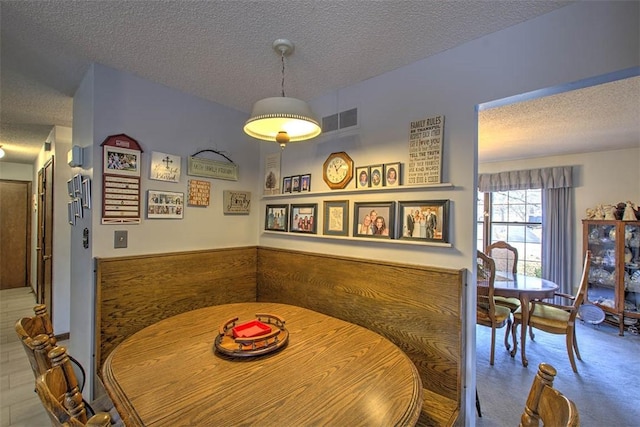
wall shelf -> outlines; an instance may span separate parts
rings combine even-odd
[[[352,189],[332,190],[305,192],[285,193],[269,195],[263,195],[261,199],[301,198],[299,197],[329,196],[363,194],[401,192],[413,192],[429,190],[453,189],[454,185],[451,183],[437,183],[439,184],[421,185],[403,185],[395,187],[387,187],[363,189],[356,188]],[[380,239],[372,239],[376,241]]]
[[[279,235],[288,238],[294,237],[301,238],[319,239],[342,240],[348,240],[354,242],[360,241],[406,245],[439,247],[448,248],[454,247],[452,243],[445,243],[403,239],[373,238],[345,236],[339,236],[318,234],[302,233],[278,231],[267,230],[263,230],[263,234],[274,235]]]

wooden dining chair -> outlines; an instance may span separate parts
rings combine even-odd
[[[78,385],[74,370],[65,348],[56,346],[47,354],[51,361],[51,367],[36,379],[36,390],[51,421],[53,426],[70,426],[75,427],[79,426],[106,427],[111,425],[111,416],[105,412],[99,412],[88,418],[85,403]]]
[[[498,241],[489,245],[486,250],[485,253],[494,260],[496,267],[496,271],[506,272],[514,276],[517,274],[518,252],[516,248],[504,241]],[[520,306],[520,301],[518,298],[497,296],[495,298],[496,304],[509,308],[512,313],[516,311]]]
[[[530,303],[529,328],[536,328],[549,333],[566,335],[566,345],[569,358],[573,371],[578,373],[574,358],[574,351],[578,359],[582,361],[579,351],[575,331],[575,322],[580,306],[583,302],[587,291],[591,252],[587,251],[585,255],[581,280],[580,285],[575,296],[562,293],[556,293],[555,296],[560,297],[570,302],[570,304],[564,305],[557,304],[540,300],[535,300]],[[521,309],[517,309],[514,315],[512,334],[514,341],[514,350],[517,346],[516,335],[517,326],[522,323]],[[516,352],[511,352],[513,357]]]
[[[579,418],[579,414],[576,405],[559,391],[553,387],[553,380],[557,373],[554,367],[545,363],[541,363],[535,376],[526,402],[524,411],[521,417],[519,427],[538,427],[541,421],[544,426],[555,427],[576,427],[580,425]]]
[[[495,343],[496,329],[506,326],[504,342],[506,349],[509,350],[510,346],[508,342],[509,332],[511,328],[511,312],[507,307],[499,306],[495,303],[494,296],[495,266],[493,259],[489,257],[481,251],[477,251],[477,280],[479,284],[477,287],[477,323],[491,328],[491,344],[490,365],[494,365]]]

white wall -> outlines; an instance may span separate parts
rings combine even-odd
[[[564,166],[573,166],[574,187],[575,233],[573,242],[574,248],[574,289],[578,286],[579,275],[582,269],[583,253],[582,230],[582,219],[585,219],[585,212],[587,208],[592,208],[600,204],[615,204],[629,200],[640,203],[640,140],[638,140],[639,147],[627,149],[548,157],[502,162],[483,163],[479,165],[479,173],[495,173],[504,171],[521,170],[549,167]]]
[[[31,181],[33,174],[33,165],[26,164],[12,163],[8,162],[0,161],[0,179],[9,180],[27,181]]]
[[[87,367],[92,366],[94,315],[93,303],[94,297],[93,258],[253,245],[257,245],[258,206],[253,205],[250,215],[224,215],[222,209],[223,190],[247,190],[257,197],[259,146],[241,131],[248,115],[95,63],[88,72],[74,99],[74,119],[73,144],[85,147],[88,158],[82,168],[75,171],[92,178],[93,208],[90,215],[73,227],[71,238],[72,273],[71,286],[71,351]],[[136,140],[143,150],[141,166],[141,201],[142,219],[140,224],[118,225],[102,225],[102,143],[108,136],[123,133]],[[205,180],[211,183],[210,207],[184,207],[184,219],[168,220],[146,219],[146,193],[148,189],[187,193],[189,179]],[[222,151],[239,166],[239,181],[230,181],[187,176],[187,158],[204,148]],[[180,183],[171,183],[149,179],[151,152],[160,152],[183,157]],[[128,234],[128,248],[114,249],[114,234],[115,230],[126,230]],[[90,248],[82,248],[82,232],[86,227],[90,234]],[[211,153],[205,153],[199,156],[219,161],[227,161]]]
[[[321,181],[321,166],[327,155],[334,151],[347,151],[358,165],[398,161],[408,163],[408,134],[410,121],[440,114],[445,116],[443,181],[454,183],[454,190],[430,190],[414,194],[348,195],[352,201],[390,199],[448,199],[452,200],[451,229],[453,248],[422,247],[362,242],[355,239],[344,241],[292,237],[285,234],[261,234],[260,245],[287,247],[323,253],[334,253],[427,265],[473,269],[475,249],[475,194],[477,170],[477,117],[475,107],[482,103],[628,68],[640,64],[638,2],[586,2],[574,4],[538,18],[509,28],[314,100],[312,106],[319,117],[352,107],[359,107],[360,127],[356,135],[335,140],[324,138],[317,143],[287,147],[282,154],[282,175],[309,172],[313,175],[312,190],[327,189]],[[474,413],[475,368],[475,287],[470,285],[466,299],[466,348],[464,381],[467,395],[465,410],[470,415]],[[473,424],[473,415],[465,418],[467,425]],[[261,157],[274,150],[264,148]]]

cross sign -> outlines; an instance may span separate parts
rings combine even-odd
[[[169,169],[169,163],[173,163],[173,162],[169,157],[168,155],[167,157],[166,157],[161,161],[165,163],[166,163],[166,168]]]

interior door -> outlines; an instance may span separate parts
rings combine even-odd
[[[42,255],[43,297],[42,303],[46,305],[52,320],[55,312],[55,308],[52,303],[52,276],[53,254],[53,186],[54,182],[53,177],[53,157],[44,165],[43,180],[43,193],[42,197],[43,203],[43,221],[41,251]]]
[[[31,228],[29,203],[31,191],[31,182],[23,181],[0,180],[0,289],[7,289],[30,286],[30,270]]]

